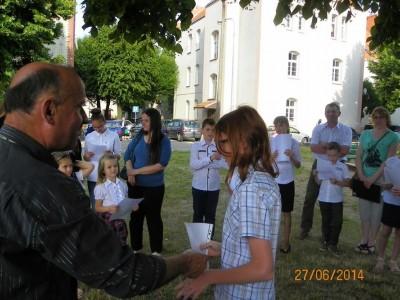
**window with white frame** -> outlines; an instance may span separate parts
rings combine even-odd
[[[190,86],[191,76],[191,68],[189,67],[187,67],[186,72],[186,87],[189,87]]]
[[[285,17],[285,19],[284,23],[287,30],[292,30],[292,20],[290,15],[289,15]]]
[[[190,34],[188,35],[187,46],[187,53],[190,53],[192,48],[192,34]]]
[[[216,99],[217,89],[217,75],[215,74],[211,74],[209,80],[209,99]]]
[[[185,108],[186,113],[185,115],[186,119],[190,119],[190,101],[188,100],[186,100],[186,110]]]
[[[333,59],[332,68],[332,82],[340,82],[341,80],[341,69],[342,63],[340,59]]]
[[[290,51],[288,55],[288,76],[291,77],[297,77],[298,75],[298,65],[299,53],[294,51]]]
[[[200,68],[198,64],[195,66],[195,73],[194,84],[197,85],[199,84],[199,78]]]
[[[304,20],[302,16],[300,14],[298,17],[298,31],[303,31],[303,20]]]
[[[214,31],[211,35],[210,55],[210,60],[217,59],[218,57],[218,45],[219,33],[218,31]]]
[[[336,39],[337,37],[337,22],[338,16],[336,14],[332,14],[331,19],[331,37],[332,39]]]
[[[347,39],[347,28],[346,17],[342,17],[341,20],[341,40],[344,41]]]
[[[195,35],[196,39],[195,41],[196,45],[196,50],[199,50],[200,48],[201,31],[199,28],[196,32],[196,37]]]
[[[295,120],[296,102],[297,102],[296,99],[292,98],[290,98],[286,100],[286,116],[289,121],[290,122],[294,122]]]

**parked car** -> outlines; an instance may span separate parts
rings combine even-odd
[[[199,122],[195,120],[191,120],[173,119],[168,122],[166,127],[167,133],[169,138],[173,139],[177,139],[178,141],[189,140],[199,140],[201,137],[201,127]]]
[[[306,144],[310,142],[310,136],[306,134],[301,132],[297,129],[294,127],[290,126],[289,129],[289,131],[293,138],[297,141],[302,144]],[[275,128],[272,124],[271,126],[268,126],[268,133],[271,138],[275,133],[276,133]]]

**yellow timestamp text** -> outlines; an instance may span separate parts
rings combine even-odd
[[[365,274],[364,270],[360,269],[339,269],[341,268],[335,269],[311,268],[300,268],[298,269],[294,269],[294,280],[297,281],[363,281],[365,278]]]

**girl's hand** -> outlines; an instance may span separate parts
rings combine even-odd
[[[286,155],[290,158],[292,158],[293,154],[293,151],[290,149],[286,149],[284,153]]]
[[[116,213],[118,210],[118,206],[117,205],[113,205],[108,207],[108,212],[112,213]]]
[[[205,275],[204,273],[195,279],[187,279],[180,283],[175,289],[177,292],[176,298],[181,300],[196,299],[197,299],[200,294],[206,289],[208,285],[205,279]]]
[[[391,190],[392,193],[396,196],[400,196],[400,187],[398,186],[394,186]]]
[[[95,154],[92,152],[88,152],[90,151],[86,152],[85,152],[83,156],[84,160],[86,161],[90,161],[91,159]]]
[[[139,205],[137,204],[135,204],[132,209],[132,211],[137,211],[139,209]]]
[[[272,158],[275,160],[278,156],[278,152],[276,149],[272,154]]]
[[[127,171],[127,175],[130,176],[136,176],[137,174],[136,169],[130,169],[128,170]]]
[[[135,176],[133,175],[128,175],[128,183],[132,186],[136,185],[135,184]]]
[[[367,178],[364,180],[363,181],[364,186],[368,189],[372,186],[373,182],[371,181]]]
[[[200,249],[203,250],[207,250],[207,255],[215,257],[216,256],[220,256],[221,252],[221,243],[215,241],[211,241],[200,245]]]

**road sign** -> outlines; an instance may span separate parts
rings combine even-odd
[[[132,112],[137,113],[139,112],[139,106],[132,106]]]

